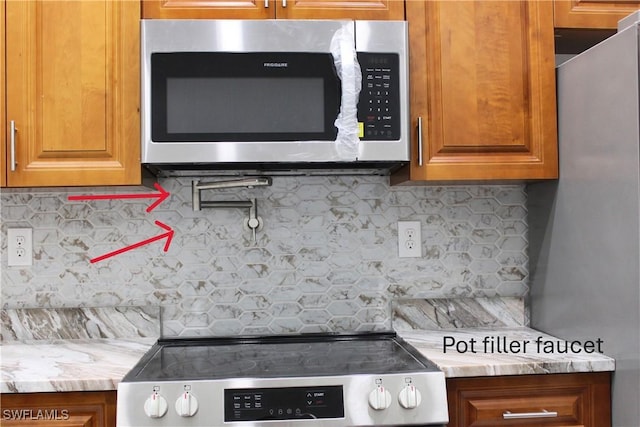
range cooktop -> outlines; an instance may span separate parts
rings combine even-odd
[[[373,374],[382,372],[395,373],[418,371],[427,369],[438,370],[433,364],[409,347],[393,334],[380,333],[360,335],[302,335],[243,338],[215,338],[160,340],[141,362],[138,369],[128,374],[125,381],[190,380],[213,380],[233,377],[262,378]]]

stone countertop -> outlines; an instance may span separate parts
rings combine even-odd
[[[412,330],[398,331],[398,335],[415,347],[426,357],[432,361],[444,372],[446,377],[464,377],[566,373],[609,371],[615,370],[615,361],[601,352],[606,349],[606,344],[597,339],[581,341],[565,341],[527,327],[486,327],[484,328],[471,328],[428,330]]]
[[[55,340],[49,341],[44,340],[3,342],[0,348],[0,364],[1,370],[0,393],[12,393],[117,390],[117,385],[124,376],[150,348],[157,338],[144,337],[135,339],[127,338]]]
[[[489,376],[608,371],[615,370],[615,361],[599,352],[607,345],[597,340],[571,343],[526,327],[509,327],[505,328],[468,328],[448,330],[422,330],[402,331],[398,334],[436,364],[449,377]],[[106,390],[117,390],[117,385],[124,376],[152,346],[156,338],[147,338],[44,340],[6,342],[0,347],[2,376],[0,382],[0,393],[13,393]]]

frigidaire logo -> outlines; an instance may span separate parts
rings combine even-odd
[[[35,409],[2,409],[2,418],[5,420],[23,420],[27,421],[32,420],[48,421],[63,420],[67,420],[70,418],[68,409],[47,409],[43,410]]]
[[[288,67],[288,63],[286,62],[264,62],[263,65],[264,67],[277,68],[284,68]]]

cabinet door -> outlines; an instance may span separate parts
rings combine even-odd
[[[0,135],[4,136],[7,135],[5,128],[6,119],[5,110],[5,71],[6,73],[5,63],[5,1],[3,0],[0,3]],[[0,136],[0,187],[4,187],[6,184],[6,157],[7,149],[6,138]]]
[[[186,19],[223,19],[227,18],[238,19],[338,19],[381,20],[404,20],[404,0],[399,0],[143,0],[143,18]]]
[[[557,155],[554,46],[551,2],[543,1],[408,1],[406,5],[409,24],[411,105],[412,125],[416,128],[420,118],[423,132],[413,135],[411,168],[391,178],[394,184],[409,179],[416,181],[514,180],[556,178],[558,174]],[[418,143],[421,135],[422,148]]]
[[[405,20],[404,0],[285,0],[284,4],[281,0],[277,0],[278,11],[276,13],[277,18],[294,19],[347,19],[370,20]]]
[[[7,184],[12,187],[27,186],[55,186],[139,184],[141,179],[139,121],[139,2],[123,0],[69,1],[48,1],[6,1],[6,72],[7,122],[14,121],[17,130],[15,134],[16,163],[7,170]]]
[[[156,18],[165,19],[271,19],[275,18],[275,7],[274,0],[142,0],[142,17],[146,19]]]
[[[640,1],[634,0],[604,1],[602,0],[554,0],[554,26],[558,28],[601,29],[616,29],[618,21],[640,8]]]
[[[452,378],[447,381],[450,419],[449,427],[511,426],[598,427],[611,427],[610,373],[586,373],[581,374],[532,375],[507,377],[471,378]]]
[[[1,395],[2,419],[2,427],[116,427],[116,391],[106,391],[104,392],[80,392],[5,394]]]

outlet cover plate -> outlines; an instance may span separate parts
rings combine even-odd
[[[32,254],[33,250],[32,239],[32,228],[15,228],[13,229],[7,229],[7,247],[8,257],[7,266],[32,266]]]
[[[399,257],[403,258],[422,257],[421,225],[420,221],[398,221],[398,239]]]

